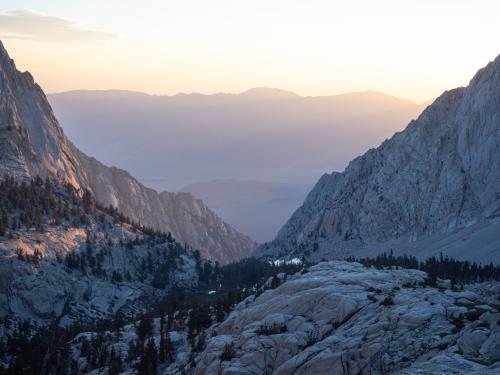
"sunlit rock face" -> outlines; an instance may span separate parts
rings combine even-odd
[[[355,263],[337,262],[324,262],[310,268],[309,272],[294,275],[275,289],[268,290],[257,297],[252,296],[240,303],[224,322],[214,328],[205,350],[196,359],[195,374],[359,374],[385,374],[389,373],[410,374],[422,373],[445,374],[453,373],[492,374],[498,371],[500,327],[498,323],[497,297],[500,290],[498,283],[474,284],[459,292],[446,288],[431,288],[424,285],[426,274],[415,270],[378,270]],[[474,319],[463,319],[473,311],[477,311]]]
[[[251,253],[256,245],[250,238],[238,232],[219,218],[201,201],[186,193],[157,192],[144,186],[126,172],[114,167],[108,167],[78,150],[65,136],[53,113],[44,93],[28,72],[22,73],[18,71],[0,42],[0,176],[10,175],[20,178],[29,178],[35,176],[55,176],[68,181],[78,188],[91,190],[104,205],[112,205],[133,220],[160,230],[171,232],[175,238],[199,250],[203,257],[225,263],[239,259]]]
[[[411,122],[404,131],[397,133],[378,147],[353,160],[342,173],[325,174],[310,193],[305,202],[293,215],[274,240],[258,249],[260,254],[309,254],[313,257],[339,257],[369,249],[375,251],[390,246],[418,254],[421,247],[419,241],[435,236],[427,248],[435,248],[435,253],[442,251],[460,258],[471,258],[481,261],[500,261],[500,228],[498,224],[500,207],[500,56],[475,75],[467,87],[447,91],[423,112],[417,120]],[[435,245],[444,238],[471,227],[487,231],[486,227],[495,226],[490,234],[475,237],[472,228],[464,238],[454,238],[449,244]],[[459,243],[469,240],[467,250]]]
[[[0,243],[0,318],[8,317],[18,320],[29,320],[40,325],[56,322],[63,326],[78,322],[93,323],[98,320],[113,318],[119,313],[127,317],[145,313],[169,293],[171,287],[191,288],[196,286],[198,281],[193,254],[188,252],[177,257],[172,257],[171,272],[164,272],[163,276],[165,287],[156,287],[153,281],[157,265],[165,263],[165,258],[176,244],[148,243],[127,247],[119,244],[121,240],[134,240],[138,234],[129,225],[117,224],[107,229],[97,229],[93,221],[87,228],[76,228],[52,227],[41,233],[34,231],[18,231],[13,239],[8,239]],[[99,262],[100,273],[69,268],[66,261],[69,255],[79,255],[86,252],[88,235],[93,237],[93,254]],[[149,270],[142,267],[147,261],[155,266]],[[40,258],[36,261],[29,261],[35,253]],[[114,279],[112,275],[120,275],[120,279]],[[17,255],[21,249],[23,256]]]

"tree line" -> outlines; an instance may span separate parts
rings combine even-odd
[[[415,269],[427,272],[430,282],[435,281],[437,277],[450,280],[453,285],[460,283],[473,283],[494,280],[500,280],[500,265],[496,265],[491,262],[488,264],[481,264],[474,262],[457,260],[441,253],[438,257],[434,256],[429,257],[420,262],[415,256],[405,254],[403,255],[395,256],[392,250],[388,253],[385,252],[373,258],[364,258],[348,257],[346,261],[358,262],[366,266],[372,266],[377,268],[390,267],[400,267],[408,269]]]

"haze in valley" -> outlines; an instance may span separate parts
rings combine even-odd
[[[323,173],[343,170],[349,161],[403,128],[422,111],[428,103],[417,105],[411,101],[372,91],[327,96],[303,97],[289,91],[267,88],[254,88],[239,94],[235,94],[155,96],[131,91],[74,91],[49,95],[49,99],[60,122],[71,140],[84,151],[102,161],[128,170],[145,184],[158,190],[187,191],[202,199],[218,214],[237,229],[259,241],[271,240],[297,207],[301,205],[308,191]]]

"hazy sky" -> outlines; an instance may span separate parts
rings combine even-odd
[[[260,0],[178,0],[89,0],[76,2],[64,0],[1,0],[0,5],[0,37],[21,70],[30,70],[46,91],[53,92],[75,89],[129,89],[158,94],[174,94],[180,92],[240,92],[255,86],[280,87],[305,95],[321,95],[373,89],[420,102],[439,95],[443,90],[466,84],[475,71],[500,54],[499,0]]]

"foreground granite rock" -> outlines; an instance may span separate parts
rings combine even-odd
[[[292,276],[279,287],[266,291],[257,297],[250,297],[238,305],[226,320],[212,329],[214,337],[208,340],[206,348],[197,358],[193,373],[201,375],[218,374],[408,374],[418,373],[449,374],[492,374],[500,371],[499,310],[500,283],[488,283],[466,286],[464,291],[454,291],[446,287],[434,288],[425,286],[426,274],[420,271],[399,269],[379,270],[364,267],[358,263],[324,262],[310,268],[309,272]]]

